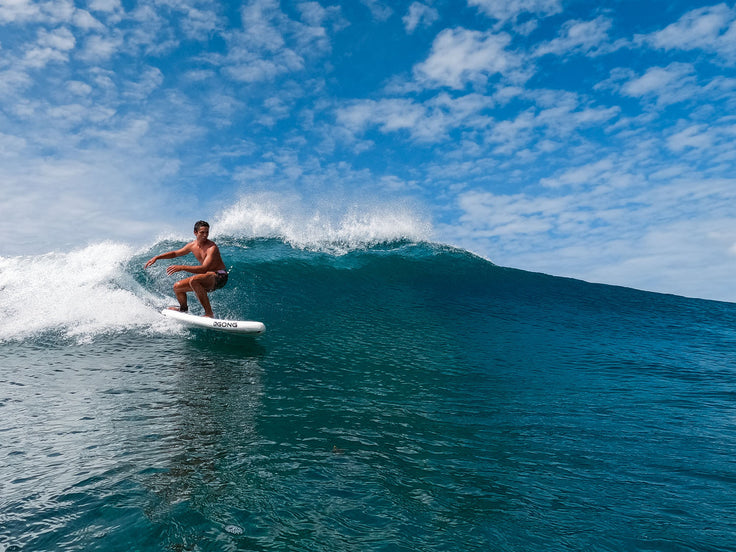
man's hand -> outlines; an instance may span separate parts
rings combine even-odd
[[[171,265],[167,267],[166,271],[168,275],[171,275],[184,269],[181,265]]]
[[[157,261],[157,257],[154,257],[145,263],[144,268],[145,269],[149,268],[151,266]]]

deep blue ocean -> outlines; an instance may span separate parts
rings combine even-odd
[[[210,296],[218,317],[261,320],[268,332],[254,339],[184,329],[160,316],[160,308],[175,304],[164,260],[145,272],[142,265],[151,256],[184,244],[167,238],[141,250],[108,241],[68,253],[0,259],[0,552],[23,551],[578,551],[736,551],[736,305],[638,291],[504,268],[462,250],[423,241],[386,241],[359,246],[301,247],[276,238],[251,239],[223,236],[216,239],[231,273],[228,285]]]

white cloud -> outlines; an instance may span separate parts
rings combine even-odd
[[[29,42],[20,46],[23,50],[22,60],[18,64],[18,69],[40,69],[53,62],[62,63],[66,63],[69,59],[69,51],[74,49],[76,42],[75,38],[71,32],[67,29],[63,27],[50,32],[42,28],[38,32],[37,38],[35,42]],[[13,63],[11,54],[6,61],[9,63]]]
[[[622,92],[627,95],[638,97],[650,94],[656,94],[664,88],[680,81],[683,76],[692,73],[693,69],[691,65],[679,64],[674,64],[667,68],[658,67],[650,68],[643,76],[632,79],[623,85]]]
[[[229,52],[224,72],[228,76],[237,81],[251,83],[273,80],[280,75],[301,70],[304,66],[304,60],[291,50],[285,50],[269,59],[267,59],[244,48],[232,48]]]
[[[21,155],[27,144],[25,139],[10,135],[0,133],[0,158],[4,158],[8,159],[12,158],[16,158]]]
[[[449,87],[455,89],[462,89],[469,83],[484,83],[489,76],[496,74],[508,74],[518,69],[523,62],[519,56],[505,49],[511,41],[510,35],[503,33],[482,32],[460,28],[444,30],[435,38],[430,55],[427,60],[415,66],[414,74],[417,81],[427,87]]]
[[[620,108],[616,106],[608,108],[602,107],[588,107],[581,109],[569,104],[563,104],[561,105],[541,110],[536,117],[536,124],[547,128],[549,132],[556,136],[565,136],[583,128],[604,123],[612,119],[620,112]]]
[[[294,48],[299,50],[306,57],[320,57],[330,52],[331,48],[331,43],[326,28],[321,25],[304,24],[295,21],[291,21],[292,33],[295,43]],[[334,26],[339,26],[338,20],[335,20]],[[329,15],[325,12],[325,16]]]
[[[71,0],[60,0],[45,2],[34,2],[30,0],[1,0],[0,5],[0,23],[39,23],[53,25],[62,25],[71,24],[81,28],[94,28],[99,29],[100,23],[86,11],[75,7]]]
[[[199,40],[205,40],[219,26],[219,18],[216,12],[212,10],[201,9],[191,6],[182,6],[185,16],[181,23],[182,29],[188,38]]]
[[[379,0],[361,0],[361,3],[365,5],[369,9],[371,13],[373,18],[378,21],[385,21],[389,19],[393,13],[393,9],[385,4]]]
[[[568,21],[562,26],[558,37],[537,47],[534,51],[534,56],[541,56],[546,54],[567,55],[577,53],[585,55],[596,55],[602,53],[608,53],[611,49],[609,42],[608,32],[612,27],[611,19],[600,16],[593,21]]]
[[[483,115],[483,111],[492,105],[492,99],[478,94],[469,94],[458,98],[442,93],[421,104],[406,98],[385,99],[380,101],[370,100],[356,101],[337,109],[337,121],[353,133],[361,133],[374,126],[384,133],[406,130],[414,140],[430,143],[442,141],[447,138],[447,133],[454,129],[467,127],[477,129],[484,128],[490,124],[490,118]]]
[[[98,108],[90,111],[87,106],[80,104],[68,104],[51,106],[46,109],[46,113],[49,119],[49,123],[54,126],[56,131],[58,131],[63,128],[70,128],[88,122],[98,122],[109,118],[115,112]]]
[[[258,183],[273,176],[277,171],[277,165],[273,162],[265,162],[240,168],[234,173],[234,179],[238,182],[251,185]]]
[[[122,49],[123,42],[123,38],[118,35],[113,36],[91,35],[85,41],[83,49],[80,51],[79,56],[81,60],[91,63],[97,63],[104,62],[108,60]]]
[[[40,46],[47,47],[62,51],[72,50],[76,44],[76,40],[73,34],[66,28],[60,28],[50,32],[43,29],[39,31],[38,41],[37,42]]]
[[[300,12],[303,22],[310,27],[321,27],[330,25],[332,29],[339,30],[350,25],[342,16],[340,6],[330,6],[326,8],[321,5],[317,2],[310,2],[299,3],[297,7]]]
[[[644,75],[632,78],[623,84],[621,91],[624,95],[642,98],[656,98],[657,105],[667,105],[690,99],[698,95],[701,91],[696,82],[694,67],[690,64],[680,63],[673,63],[666,67],[653,67],[647,70]]]
[[[419,2],[413,2],[410,6],[408,12],[402,19],[403,22],[408,33],[413,33],[416,28],[421,25],[421,26],[428,27],[439,19],[439,14],[436,9]]]
[[[483,12],[489,16],[503,22],[509,20],[514,20],[522,14],[530,13],[535,15],[546,16],[552,15],[562,12],[561,0],[468,0],[468,5],[472,6],[476,6]]]
[[[243,6],[242,11],[242,18],[244,33],[248,37],[247,41],[250,46],[272,52],[280,50],[285,44],[284,38],[278,27],[279,22],[286,17],[279,8],[279,4],[274,0],[254,0]]]
[[[174,19],[158,6],[146,4],[138,4],[134,10],[125,16],[126,25],[114,25],[111,29],[111,39],[119,40],[124,45],[126,55],[138,56],[142,54],[162,56],[176,49],[180,42],[174,26]]]
[[[89,13],[88,11],[77,9],[74,14],[73,19],[74,26],[86,30],[94,30],[100,32],[104,31],[104,25]]]
[[[550,90],[528,90],[521,93],[517,99],[528,105],[524,110],[520,109],[505,118],[499,118],[486,126],[483,135],[485,144],[493,146],[492,154],[503,156],[524,154],[536,158],[538,154],[558,149],[561,141],[570,141],[572,136],[578,136],[582,130],[607,123],[616,117],[620,111],[619,106],[607,107],[595,107],[581,104],[581,99],[576,94]],[[529,150],[536,146],[535,152]]]
[[[31,0],[4,0],[0,5],[0,22],[8,22],[6,23],[21,22],[36,19],[41,13],[38,5]]]
[[[150,96],[152,92],[160,87],[164,80],[163,74],[157,67],[145,67],[141,72],[136,81],[126,81],[124,93],[127,99],[135,101],[139,101],[145,99]]]
[[[26,88],[30,87],[33,83],[33,79],[25,71],[18,68],[14,68],[6,71],[0,71],[0,99],[7,98],[12,98]]]
[[[302,18],[307,24],[291,19],[280,10],[278,2],[271,0],[254,0],[242,8],[243,31],[233,31],[223,34],[230,45],[225,56],[209,56],[212,62],[222,67],[223,74],[236,81],[250,83],[270,81],[284,75],[302,71],[306,68],[308,58],[322,56],[330,52],[331,46],[326,28],[320,25],[331,23],[338,29],[344,24],[340,15],[339,9],[325,9],[311,2],[298,5]]]
[[[68,24],[72,22],[76,9],[72,0],[57,0],[55,1],[42,4],[44,13],[50,23],[55,24]]]
[[[93,90],[91,86],[85,82],[77,81],[68,81],[66,84],[66,88],[73,94],[79,96],[89,96]]]
[[[63,63],[68,61],[68,55],[58,50],[50,48],[33,47],[26,51],[23,61],[24,66],[31,69],[40,69],[53,62]]]
[[[378,125],[384,133],[401,129],[412,130],[425,115],[425,111],[423,107],[409,99],[386,99],[381,101],[369,100],[356,101],[337,110],[337,121],[354,132],[364,132],[369,126]]]
[[[90,0],[88,5],[90,10],[94,11],[107,12],[115,12],[122,9],[120,0]]]
[[[569,169],[556,178],[546,178],[541,181],[542,186],[553,188],[559,188],[565,186],[577,187],[583,185],[591,186],[598,183],[603,179],[611,177],[611,171],[615,165],[612,159],[607,158],[595,162]]]
[[[328,16],[327,11],[320,3],[311,1],[313,2],[301,2],[297,7],[301,14],[303,20],[308,24],[314,26],[321,26],[327,17]]]
[[[548,232],[554,225],[554,220],[560,213],[564,211],[567,203],[566,199],[536,198],[522,194],[504,195],[497,195],[491,192],[472,190],[459,194],[457,199],[459,208],[464,212],[459,219],[462,225],[469,224],[474,231],[485,237],[511,235],[515,236]]]
[[[416,182],[403,180],[393,175],[380,177],[379,185],[385,190],[392,192],[412,190],[413,191],[422,189]]]
[[[648,42],[657,48],[687,50],[700,49],[709,52],[717,53],[729,62],[736,62],[736,11],[725,4],[719,4],[715,6],[696,9],[685,14],[676,22],[653,34],[639,38]]]
[[[712,131],[702,125],[693,125],[674,134],[667,139],[667,145],[670,150],[677,153],[689,148],[701,149],[710,147],[714,143],[715,139]]]

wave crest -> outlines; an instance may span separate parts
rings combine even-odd
[[[368,247],[383,243],[403,241],[419,242],[428,240],[431,234],[431,224],[413,209],[404,205],[354,205],[340,211],[326,202],[306,209],[299,197],[270,194],[242,196],[239,201],[221,213],[214,222],[213,230],[218,234],[240,239],[277,238],[296,248],[311,250],[325,250],[337,253]]]

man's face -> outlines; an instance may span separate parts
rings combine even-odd
[[[208,239],[209,232],[209,228],[205,226],[201,226],[198,231],[195,232],[195,235],[198,242],[203,242]]]

